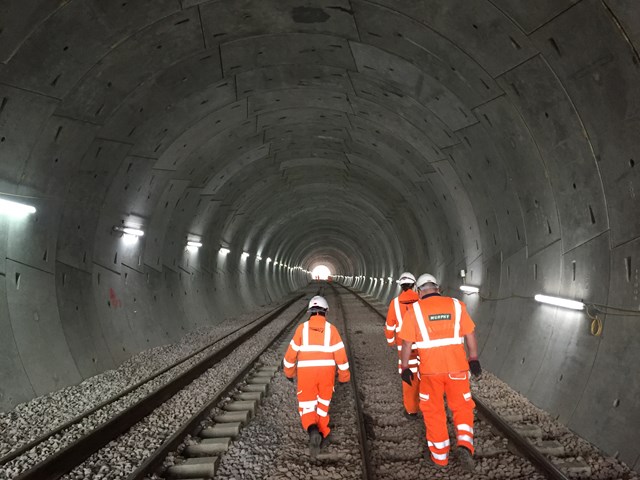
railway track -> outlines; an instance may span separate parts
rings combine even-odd
[[[0,459],[0,478],[12,478],[18,480],[41,480],[61,478],[119,436],[144,419],[152,412],[210,369],[219,364],[258,332],[262,332],[292,308],[302,298],[304,294],[300,294],[271,311],[216,339],[212,342],[94,407],[26,444],[15,449]],[[91,476],[87,471],[83,475],[69,478],[87,478]],[[141,395],[140,390],[148,390]],[[99,478],[108,478],[102,474]]]
[[[566,450],[561,443],[547,435],[535,423],[537,419],[527,420],[527,416],[515,410],[516,406],[503,401],[497,391],[490,393],[490,389],[483,390],[494,398],[487,400],[474,393],[477,410],[476,424],[474,428],[477,447],[476,471],[471,474],[464,472],[457,464],[454,449],[448,469],[438,470],[420,459],[425,451],[424,428],[421,424],[418,428],[408,420],[398,422],[398,411],[402,410],[401,398],[398,394],[395,403],[380,393],[390,387],[399,393],[400,381],[396,369],[395,351],[388,362],[396,381],[387,374],[385,365],[380,363],[381,351],[386,348],[382,336],[386,306],[376,306],[358,293],[343,286],[341,298],[348,295],[342,308],[347,338],[352,350],[351,361],[359,372],[361,386],[357,398],[363,399],[363,409],[368,434],[369,464],[370,479],[417,478],[440,471],[440,478],[545,478],[557,480],[565,480],[569,478],[591,478],[591,467]],[[472,384],[472,389],[476,389],[483,384],[482,379]],[[450,438],[456,438],[451,429]],[[421,445],[417,452],[416,445]]]

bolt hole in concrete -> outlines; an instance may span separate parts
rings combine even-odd
[[[620,400],[619,399],[615,399],[613,403],[613,407],[616,408],[619,406],[620,402]]]
[[[524,364],[525,362],[525,358],[524,356],[521,360],[521,364]]]

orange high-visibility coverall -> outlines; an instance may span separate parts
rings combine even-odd
[[[405,313],[410,307],[410,305],[418,300],[418,294],[412,290],[404,291],[390,303],[386,319],[385,330],[385,334],[388,344],[398,349],[398,363],[399,373],[402,373],[401,362],[401,358],[402,339],[397,336],[402,327],[402,318]],[[419,408],[419,382],[416,375],[415,376],[411,386],[402,381],[403,395],[403,402],[406,411],[411,414],[417,413]],[[409,363],[410,370],[415,374],[417,374],[419,361],[416,347],[414,344]]]
[[[467,448],[473,453],[473,429],[475,404],[470,393],[469,376],[469,366],[464,346],[464,336],[474,331],[475,325],[468,314],[464,303],[456,299],[435,294],[431,294],[413,304],[403,318],[403,325],[399,335],[404,340],[414,342],[417,346],[420,358],[419,370],[420,382],[420,407],[425,421],[427,442],[434,462],[440,465],[447,465],[450,446],[443,395],[446,394],[448,406],[452,412],[457,433],[457,444]]]
[[[316,314],[311,316],[309,320],[297,328],[288,348],[283,361],[284,365],[284,373],[289,379],[297,375],[297,394],[302,425],[305,431],[313,424],[317,425],[319,431],[325,438],[329,433],[329,406],[333,395],[336,366],[338,367],[338,378],[341,383],[350,381],[349,365],[343,342],[337,329],[326,320],[324,316]]]

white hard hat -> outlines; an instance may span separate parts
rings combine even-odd
[[[416,280],[413,274],[409,272],[405,272],[400,275],[400,276],[396,283],[400,285],[411,284],[417,283],[416,282]]]
[[[419,276],[416,282],[417,287],[420,288],[424,286],[425,284],[430,283],[435,284],[433,285],[438,286],[438,281],[433,275],[426,273]]]
[[[321,296],[314,296],[310,301],[309,303],[308,310],[321,310],[326,311],[329,307],[327,302],[325,298]]]

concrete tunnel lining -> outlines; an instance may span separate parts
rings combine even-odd
[[[637,310],[640,243],[638,141],[640,6],[620,0],[590,0],[529,3],[481,0],[436,2],[346,1],[138,1],[119,4],[74,0],[61,5],[9,2],[1,7],[0,32],[0,196],[34,204],[38,214],[21,222],[0,217],[0,329],[11,334],[0,336],[0,408],[5,409],[112,368],[143,349],[175,340],[194,328],[278,299],[307,282],[305,271],[266,266],[266,257],[308,270],[320,261],[333,265],[336,274],[384,278],[382,282],[351,280],[385,302],[396,292],[386,279],[405,270],[434,272],[449,292],[456,292],[462,268],[486,300],[463,296],[478,323],[483,365],[586,438],[640,470],[640,453],[629,425],[640,423],[637,318],[634,314],[604,315],[604,335],[591,337],[588,318],[521,299],[541,292]],[[146,236],[128,247],[111,230],[124,222],[143,226]],[[196,254],[184,251],[188,237],[205,244]],[[221,245],[233,252],[222,262],[217,252]]]

